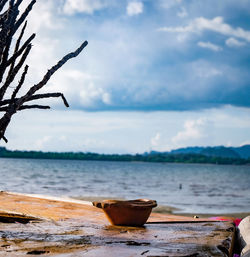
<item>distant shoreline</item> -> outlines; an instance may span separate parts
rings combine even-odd
[[[20,151],[16,150],[14,151],[8,150],[4,147],[0,147],[0,158],[10,158],[43,159],[69,160],[81,160],[104,161],[114,161],[137,162],[142,162],[165,163],[189,163],[212,164],[246,165],[250,165],[250,159],[224,157],[214,156],[209,156],[201,154],[191,153],[158,153],[136,154],[135,155],[129,154],[102,154],[94,153],[72,152],[53,152],[31,151]]]

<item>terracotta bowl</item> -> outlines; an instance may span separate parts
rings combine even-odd
[[[157,206],[157,202],[154,200],[142,199],[138,199],[136,200],[123,201],[113,200],[105,200],[98,202],[93,202],[93,205],[99,208],[102,208],[108,219],[112,225],[135,226],[143,226],[146,222],[153,208]]]

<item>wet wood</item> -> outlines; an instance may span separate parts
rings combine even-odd
[[[96,208],[85,202],[54,199],[47,199],[40,197],[33,197],[25,195],[2,192],[0,194],[0,219],[9,215],[10,219],[7,224],[4,220],[0,221],[0,256],[37,256],[37,255],[48,256],[161,256],[231,256],[234,237],[234,225],[228,222],[216,222],[208,220],[198,220],[180,216],[152,213],[148,222],[144,227],[110,226],[104,214],[101,209]],[[22,216],[27,222],[21,222]]]

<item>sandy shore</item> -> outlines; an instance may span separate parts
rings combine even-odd
[[[196,212],[198,213],[189,213],[181,212],[177,209],[173,207],[167,206],[159,206],[153,210],[153,212],[160,213],[166,213],[178,215],[190,217],[198,216],[200,218],[206,218],[220,216],[226,217],[241,218],[245,218],[245,217],[250,215],[250,212],[229,213],[211,213],[207,214]]]
[[[174,212],[174,214],[179,215],[181,215],[189,217],[197,216],[201,218],[206,218],[220,216],[230,217],[242,219],[248,216],[250,216],[250,212],[236,213],[226,213],[220,214],[222,213],[216,214],[217,213],[211,214],[204,214],[194,213],[196,214],[188,213],[182,213]]]

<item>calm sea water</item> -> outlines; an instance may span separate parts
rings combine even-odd
[[[121,198],[125,199],[148,198],[157,200],[159,205],[172,206],[181,209],[182,212],[201,213],[215,213],[250,212],[250,166],[217,165],[195,164],[172,164],[150,163],[113,162],[93,161],[51,160],[9,159],[0,158],[0,190],[28,193],[42,194],[55,196],[86,197],[94,196],[108,198]],[[182,183],[182,189],[179,188]]]

